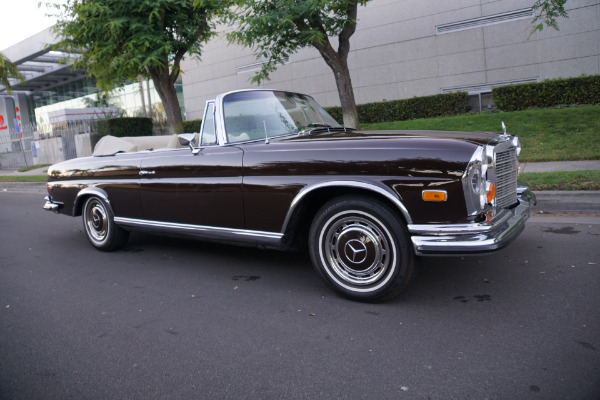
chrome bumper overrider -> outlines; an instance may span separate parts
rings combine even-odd
[[[415,253],[424,256],[473,254],[491,252],[505,247],[521,233],[530,214],[530,209],[536,204],[535,195],[526,188],[520,187],[518,191],[519,205],[511,209],[506,210],[491,221],[471,224],[456,224],[436,225],[424,224],[420,225],[414,224],[408,225]]]
[[[56,212],[58,213],[60,209],[63,205],[63,203],[53,201],[51,197],[50,196],[46,196],[45,198],[46,202],[43,207],[44,210]]]

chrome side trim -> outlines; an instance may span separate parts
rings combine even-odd
[[[510,218],[510,212],[505,212],[495,218],[493,223],[486,222],[467,224],[409,224],[407,227],[411,234],[424,234],[437,236],[441,235],[454,234],[485,233],[493,229],[495,224],[503,223]]]
[[[401,212],[408,224],[413,223],[407,209],[401,201],[395,196],[381,187],[363,182],[353,181],[342,181],[331,181],[318,183],[310,186],[307,186],[301,189],[291,203],[282,228],[282,232],[286,232],[287,227],[292,216],[295,210],[298,205],[306,195],[315,190],[327,187],[349,187],[365,189],[371,191],[372,191],[384,196],[395,204]]]
[[[160,233],[166,233],[189,236],[205,239],[214,240],[247,243],[277,247],[281,245],[283,234],[279,233],[239,229],[187,224],[165,222],[118,217],[114,218],[115,223],[122,227],[143,230]]]

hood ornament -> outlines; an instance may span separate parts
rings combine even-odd
[[[505,124],[503,120],[501,124],[503,130],[503,134],[500,136],[505,140],[506,140],[510,139],[511,135],[507,134],[507,129]]]

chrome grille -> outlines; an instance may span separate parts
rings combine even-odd
[[[517,203],[517,163],[516,152],[514,148],[507,149],[509,150],[496,153],[496,209],[506,208]]]

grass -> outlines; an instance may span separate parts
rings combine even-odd
[[[532,110],[516,112],[492,112],[459,116],[372,124],[363,124],[363,128],[369,130],[383,129],[485,131],[501,132],[501,122],[505,121],[509,132],[520,136],[523,148],[520,159],[521,162],[588,160],[600,160],[600,106],[573,107]],[[600,171],[574,171],[564,172],[524,173],[519,178],[527,182],[533,190],[600,190]],[[21,176],[0,176],[0,182],[46,182],[47,175]],[[43,164],[19,169],[20,173],[49,165]]]
[[[47,180],[47,176],[45,175],[22,175],[20,176],[0,176],[0,182],[46,182]]]
[[[519,175],[519,179],[527,183],[531,189],[535,191],[552,190],[600,190],[600,171],[594,170],[588,171],[568,171],[552,172],[530,173],[523,173]]]
[[[47,167],[51,165],[52,164],[36,164],[38,165],[34,165],[26,167],[22,167],[17,169],[18,172],[25,172],[36,169],[41,168]]]
[[[595,106],[584,106],[530,110],[515,112],[489,112],[451,117],[424,119],[371,124],[363,124],[361,128],[369,130],[387,129],[420,130],[447,130],[500,132],[502,120],[507,124],[507,132],[519,136],[523,148],[520,158],[520,162],[562,161],[579,160],[600,160],[600,106]]]

